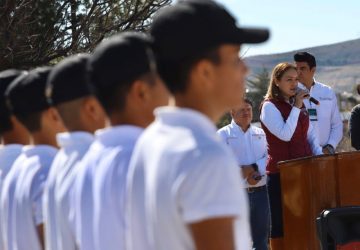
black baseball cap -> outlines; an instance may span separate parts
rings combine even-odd
[[[88,62],[89,81],[97,90],[105,88],[112,88],[121,85],[126,85],[130,83],[145,74],[156,70],[155,61],[152,50],[152,46],[153,42],[151,38],[145,34],[132,32],[123,32],[108,39],[101,43],[94,51]]]
[[[10,110],[7,108],[5,98],[5,92],[9,85],[18,77],[23,74],[25,74],[26,71],[19,70],[15,69],[10,69],[0,72],[0,121],[3,121],[3,119],[7,119],[10,115]]]
[[[154,47],[156,55],[161,61],[179,61],[217,47],[223,44],[252,44],[264,42],[269,38],[269,33],[268,29],[251,28],[242,28],[237,26],[236,21],[230,13],[221,5],[213,1],[207,0],[185,0],[164,8],[156,15],[150,29],[150,33],[154,39]]]
[[[47,80],[46,89],[46,96],[49,103],[53,105],[57,105],[65,102],[70,101],[86,96],[90,95],[94,92],[87,80],[87,73],[86,69],[89,56],[88,54],[78,54],[66,58],[56,65],[52,69]]]
[[[26,74],[23,74],[14,80],[7,89],[5,93],[7,104],[13,114],[17,115],[21,115],[38,112],[45,110],[50,107],[47,101],[45,94],[46,81],[51,69],[50,67],[41,67],[30,71]]]

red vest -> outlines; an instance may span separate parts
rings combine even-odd
[[[280,161],[288,160],[298,158],[309,156],[313,156],[310,145],[307,139],[307,133],[309,126],[309,118],[308,113],[306,109],[303,104],[299,117],[297,125],[291,140],[287,142],[280,139],[271,133],[261,121],[261,125],[266,135],[267,142],[268,146],[267,172],[272,173],[278,173],[279,171],[277,164]],[[272,102],[281,113],[281,114],[285,123],[293,107],[288,103],[282,100],[277,100],[273,99],[271,100],[264,100]]]

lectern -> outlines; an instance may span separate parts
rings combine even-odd
[[[336,207],[354,205],[360,205],[360,152],[348,152],[332,155],[326,155],[310,157],[281,162],[278,165],[280,169],[283,207],[284,235],[284,249],[299,250],[318,250],[320,247],[316,232],[316,218],[322,210]]]

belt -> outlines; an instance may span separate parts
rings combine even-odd
[[[264,189],[266,189],[266,185],[262,185],[264,186],[253,187],[249,187],[245,189],[248,191],[246,192],[251,193],[263,190]]]

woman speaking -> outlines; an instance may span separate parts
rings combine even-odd
[[[268,186],[271,214],[271,221],[270,244],[272,250],[283,249],[283,232],[282,209],[281,195],[280,174],[277,162],[287,160],[303,157],[322,154],[322,149],[319,144],[315,134],[309,122],[309,115],[303,103],[303,99],[309,97],[307,90],[298,89],[298,78],[296,68],[293,64],[287,63],[280,63],[273,69],[270,82],[265,99],[262,105],[260,117],[262,127],[265,132],[268,145],[268,159],[267,164]]]

